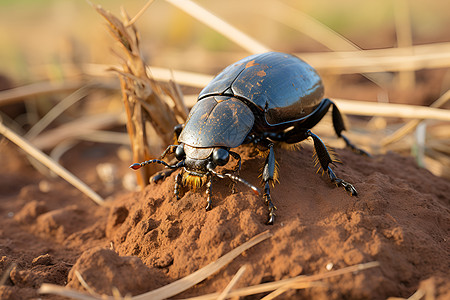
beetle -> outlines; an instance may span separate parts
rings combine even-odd
[[[348,191],[351,195],[356,196],[357,192],[353,185],[337,177],[329,165],[336,161],[323,142],[311,129],[319,122],[332,106],[332,123],[337,136],[343,139],[348,147],[364,156],[369,154],[355,146],[342,133],[345,129],[343,119],[335,103],[327,98],[323,98],[324,88],[320,75],[309,65],[294,55],[277,52],[268,52],[247,57],[227,67],[214,78],[199,94],[198,100],[191,110],[186,123],[175,128],[178,144],[168,146],[160,158],[134,164],[129,167],[136,170],[147,164],[156,163],[162,164],[173,171],[182,168],[175,178],[174,193],[180,199],[180,187],[185,185],[195,188],[206,185],[207,202],[206,209],[212,209],[211,192],[211,180],[213,176],[221,178],[228,177],[233,181],[233,191],[235,182],[240,182],[251,188],[256,194],[260,193],[258,189],[237,175],[241,167],[241,157],[232,149],[244,144],[253,144],[266,151],[266,157],[262,173],[264,188],[263,197],[268,208],[268,224],[274,224],[275,209],[270,192],[270,185],[277,181],[277,165],[275,157],[274,147],[283,144],[296,144],[308,138],[313,139],[316,164],[325,171],[332,182]],[[221,173],[214,170],[218,166],[226,166],[229,162],[231,156],[237,161],[231,172]],[[168,153],[174,153],[177,160],[172,165],[162,160]]]

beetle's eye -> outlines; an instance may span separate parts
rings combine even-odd
[[[183,143],[179,145],[178,145],[176,149],[175,150],[175,157],[180,161],[184,159],[186,155],[185,154],[184,149],[184,145]]]
[[[229,160],[229,153],[226,149],[220,148],[214,149],[212,157],[214,161],[217,165],[222,166],[226,164]]]

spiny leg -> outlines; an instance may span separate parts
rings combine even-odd
[[[212,209],[211,192],[211,176],[209,176],[206,184],[206,188],[207,202],[206,211],[208,211]]]
[[[180,172],[176,175],[175,179],[174,188],[174,193],[178,201],[180,198],[180,188],[182,185],[182,173],[184,172]]]
[[[270,191],[270,185],[269,183],[274,181],[276,169],[276,162],[274,153],[273,144],[269,144],[269,153],[266,159],[262,175],[263,180],[265,184],[264,189],[264,195],[263,195],[265,202],[268,207],[269,213],[269,217],[267,223],[269,225],[273,225],[275,216],[275,212],[276,208],[272,202]]]
[[[315,151],[319,163],[323,170],[326,170],[330,180],[338,186],[341,186],[353,196],[357,196],[357,192],[353,185],[337,177],[329,166],[333,161],[325,145],[320,138],[309,130],[305,133],[313,139]]]

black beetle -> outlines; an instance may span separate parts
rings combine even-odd
[[[227,177],[245,184],[258,194],[258,189],[236,175],[241,167],[241,157],[231,149],[243,144],[252,143],[268,150],[262,174],[264,185],[264,198],[269,210],[268,224],[273,224],[276,208],[272,203],[269,184],[277,179],[277,167],[273,147],[279,144],[295,144],[310,137],[313,138],[316,160],[334,183],[344,188],[352,195],[357,195],[356,189],[349,183],[337,177],[329,165],[335,161],[320,138],[310,131],[323,117],[332,105],[332,117],[335,133],[344,140],[349,148],[361,154],[368,154],[355,147],[342,133],[345,128],[342,117],[335,103],[328,99],[323,99],[324,89],[321,78],[312,67],[297,57],[284,53],[271,52],[247,57],[227,67],[210,82],[199,94],[198,101],[192,109],[184,126],[180,125],[174,128],[180,145],[170,145],[162,155],[160,160],[155,159],[134,164],[129,168],[136,169],[151,163],[160,163],[173,170],[184,168],[176,177],[174,191],[179,200],[179,189],[183,184],[196,188],[206,184],[207,202],[206,210],[211,209],[211,181],[212,175],[222,178]],[[217,166],[223,166],[228,163],[230,155],[238,161],[230,173],[219,173],[214,170]],[[178,162],[170,165],[162,160],[167,153],[174,153]]]

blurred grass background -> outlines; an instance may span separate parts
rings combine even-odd
[[[124,129],[123,110],[118,80],[111,71],[108,77],[103,71],[107,66],[120,64],[117,54],[117,43],[110,35],[105,21],[86,0],[0,0],[0,90],[40,82],[61,83],[70,86],[65,93],[50,93],[44,96],[30,96],[23,102],[25,114],[10,115],[11,119],[4,122],[29,139],[39,148],[48,152],[58,160],[74,145],[67,141],[83,139],[129,145]],[[315,39],[314,28],[294,28],[301,15],[316,20],[346,39],[363,50],[374,49],[386,49],[383,55],[393,55],[396,46],[432,45],[450,46],[450,2],[446,0],[401,0],[359,1],[353,0],[279,1],[275,0],[219,1],[196,0],[198,4],[269,48],[279,51],[304,55],[307,62],[313,53],[331,54],[335,51],[349,49],[336,44],[329,48]],[[136,23],[141,39],[140,48],[147,65],[213,75],[231,63],[251,54],[243,48],[164,0],[155,0]],[[370,73],[382,76],[382,88],[357,73],[326,70],[327,58],[323,56],[325,62],[319,70],[324,80],[327,97],[335,98],[421,105],[430,105],[450,88],[450,57],[438,64],[411,72],[402,79],[397,72]],[[424,154],[431,160],[425,165],[436,174],[449,177],[450,149],[449,122],[430,121],[422,132],[426,132],[427,145],[419,145],[418,138],[411,134],[399,143],[381,147],[379,143],[406,123],[402,118],[374,118],[370,116],[353,118],[351,139],[373,153],[383,153],[390,150],[417,155],[419,164],[424,165]],[[70,98],[89,99],[67,108],[48,128],[57,130],[30,135],[27,131],[40,122],[62,100],[77,101]],[[98,0],[94,2],[119,17],[122,6],[132,18],[148,1]],[[329,119],[325,118],[315,129],[335,146],[335,142]],[[89,166],[66,160],[66,164],[82,177],[89,176]],[[194,101],[200,86],[181,86],[185,98]],[[70,128],[78,128],[82,123],[90,133],[82,136]],[[102,87],[83,90],[83,86],[92,82],[103,83]],[[149,145],[155,157],[166,145]],[[93,64],[104,68],[95,74],[88,67]],[[126,154],[119,168],[127,165],[130,159]],[[0,112],[6,107],[3,102]]]
[[[34,81],[39,78],[58,76],[58,64],[74,62],[117,63],[116,57],[111,53],[111,38],[106,34],[104,22],[86,1],[28,0],[0,0],[0,70],[19,83]],[[142,47],[152,65],[210,73],[218,70],[232,62],[233,57],[226,61],[215,61],[204,57],[211,52],[244,52],[241,48],[221,35],[163,0],[154,2],[144,16],[138,20],[138,26],[143,39]],[[353,0],[334,1],[328,0],[316,1],[281,1],[284,3],[311,16],[347,38],[364,49],[396,47],[394,11],[395,1],[385,0],[364,2]],[[273,9],[271,1],[203,1],[196,2],[264,44],[279,51],[292,52],[315,51],[327,51],[326,47],[297,31],[267,17]],[[409,1],[413,40],[414,44],[450,41],[450,20],[449,16],[450,2],[443,0],[428,0]],[[93,1],[118,15],[122,4],[125,8],[132,17],[147,1],[100,1]]]

